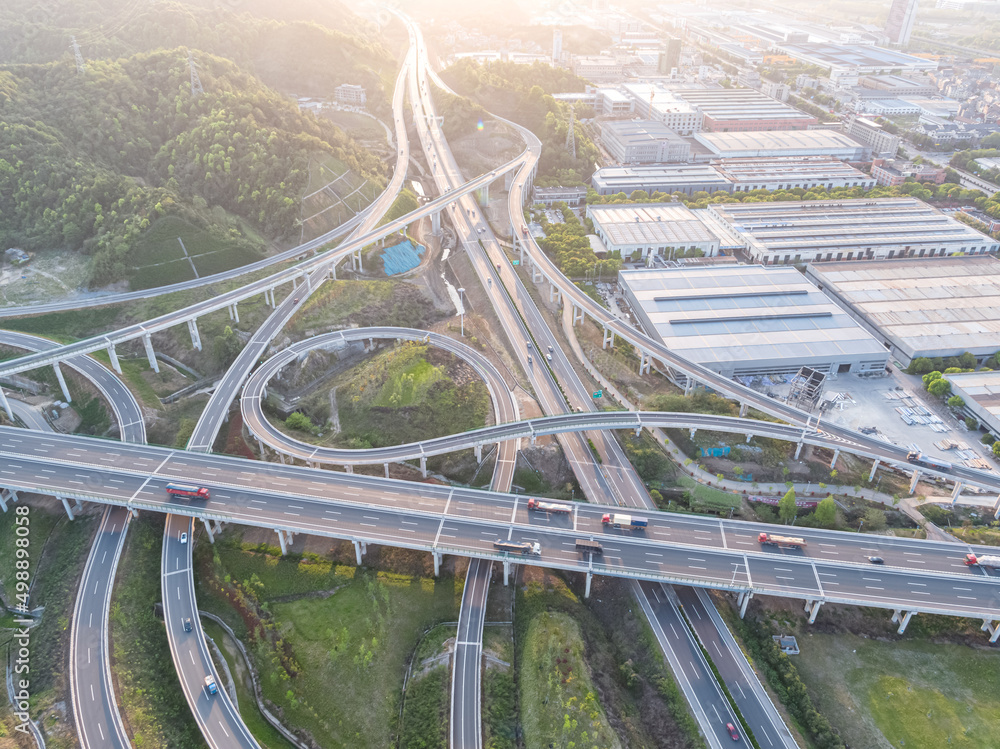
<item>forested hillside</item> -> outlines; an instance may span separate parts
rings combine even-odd
[[[69,61],[38,65],[9,66],[0,72],[0,244],[34,250],[52,248],[80,249],[93,256],[91,280],[102,284],[129,276],[129,255],[137,238],[156,218],[174,213],[192,217],[200,210],[203,226],[206,206],[218,206],[242,218],[267,237],[280,238],[293,232],[299,213],[299,196],[307,181],[306,165],[309,153],[328,152],[362,175],[384,185],[383,164],[357,147],[333,125],[299,113],[295,104],[273,92],[227,60],[199,54],[200,77],[206,93],[194,98],[191,94],[185,49],[140,54],[115,61],[91,60],[81,75]],[[251,241],[224,213],[214,210],[209,228],[241,241]]]

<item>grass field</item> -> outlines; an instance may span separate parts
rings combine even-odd
[[[329,119],[355,139],[371,140],[376,139],[385,142],[385,130],[372,118],[352,112],[335,110],[325,110],[323,116]]]
[[[830,635],[815,634],[799,639],[801,654],[795,662],[817,705],[852,747],[905,747],[909,749],[942,749],[946,747],[966,747],[973,749],[997,745],[997,716],[1000,711],[1000,693],[994,688],[1000,668],[1000,652],[926,641],[887,642],[844,634]]]
[[[706,486],[685,475],[678,475],[677,484],[686,488],[692,497],[691,508],[694,511],[708,510],[721,511],[740,507],[743,499],[738,495],[712,487]]]
[[[561,746],[580,746],[619,747],[620,743],[608,723],[598,699],[584,656],[584,645],[580,627],[572,617],[562,612],[541,612],[528,625],[520,671],[521,711],[525,745],[529,749],[549,747],[554,739]]]

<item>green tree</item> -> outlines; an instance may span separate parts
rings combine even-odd
[[[297,411],[289,415],[285,422],[286,427],[290,429],[307,432],[311,432],[313,430],[314,426],[310,419],[305,415]]]
[[[930,359],[925,357],[918,357],[912,361],[907,370],[909,373],[923,375],[932,371],[933,367]]]
[[[864,516],[864,523],[870,530],[877,531],[882,530],[886,527],[887,521],[886,513],[882,510],[874,507],[870,507],[866,509]]]
[[[973,430],[978,428],[978,423],[976,419],[971,416],[967,416],[964,421],[967,429]]]
[[[943,378],[941,378],[931,382],[927,389],[930,394],[940,397],[943,397],[951,391],[951,382]]]
[[[995,457],[1000,457],[1000,441],[998,441],[993,443],[992,448],[991,447],[993,453]]]
[[[947,406],[954,408],[960,408],[965,405],[965,401],[959,395],[955,395],[947,399]]]
[[[795,518],[797,514],[796,497],[794,489],[789,489],[779,502],[778,507],[778,512],[779,516],[784,523],[791,523]]]
[[[833,527],[836,521],[837,507],[832,495],[830,495],[818,503],[815,512],[816,522],[825,527]]]
[[[943,372],[935,370],[925,374],[924,374],[922,378],[925,388],[929,390],[929,387],[931,383],[941,378]]]
[[[244,344],[228,324],[221,335],[215,337],[213,345],[213,350],[215,357],[220,365],[227,367],[233,363],[243,348]]]

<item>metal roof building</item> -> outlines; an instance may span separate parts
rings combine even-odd
[[[928,261],[913,260],[867,263],[826,263],[807,267],[807,275],[891,349],[893,355],[905,367],[916,357],[949,357],[970,351],[981,363],[1000,349],[1000,261],[989,257],[975,258],[963,257]]]
[[[717,158],[792,156],[832,156],[842,160],[856,162],[870,160],[870,149],[839,131],[827,129],[787,130],[732,132],[703,132],[694,134],[694,139],[708,149]]]
[[[764,264],[803,263],[827,261],[876,260],[910,257],[941,257],[959,254],[978,255],[1000,250],[1000,243],[914,198],[846,199],[810,201],[715,204],[707,207],[747,242],[746,254],[752,261]]]
[[[642,257],[648,258],[651,254],[664,255],[672,258],[683,252],[699,250],[707,257],[716,256],[721,241],[687,207],[679,203],[653,203],[647,204],[613,205],[588,205],[587,214],[593,222],[595,231],[609,251],[620,251],[624,258],[638,253]]]
[[[795,188],[809,189],[815,187],[823,187],[830,190],[843,187],[860,187],[866,190],[875,185],[875,179],[844,162],[829,156],[809,156],[802,157],[740,158],[712,160],[711,165],[734,184],[734,192],[747,192],[757,190],[789,190]]]
[[[990,371],[988,372],[973,372],[943,375],[952,385],[952,393],[961,397],[965,402],[963,410],[965,414],[971,416],[994,435],[1000,435],[1000,371]]]
[[[659,338],[672,350],[728,377],[795,374],[804,365],[825,373],[851,372],[876,374],[884,371],[889,352],[845,312],[795,269],[740,265],[657,270],[620,271],[619,278],[624,294],[646,333]],[[679,384],[686,384],[686,375],[667,370],[666,375]]]
[[[591,184],[600,195],[612,195],[621,192],[629,194],[636,190],[642,190],[648,193],[658,192],[671,193],[678,192],[689,195],[699,191],[713,192],[721,190],[727,192],[731,192],[732,187],[730,182],[713,168],[706,164],[681,164],[677,165],[618,167],[604,167],[594,172]]]

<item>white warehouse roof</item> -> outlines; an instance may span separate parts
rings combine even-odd
[[[690,245],[695,243],[718,242],[718,238],[684,205],[677,203],[656,203],[652,204],[612,205],[588,205],[588,215],[593,221],[596,229],[606,237],[609,244],[617,246],[626,245],[656,245],[663,246]]]

